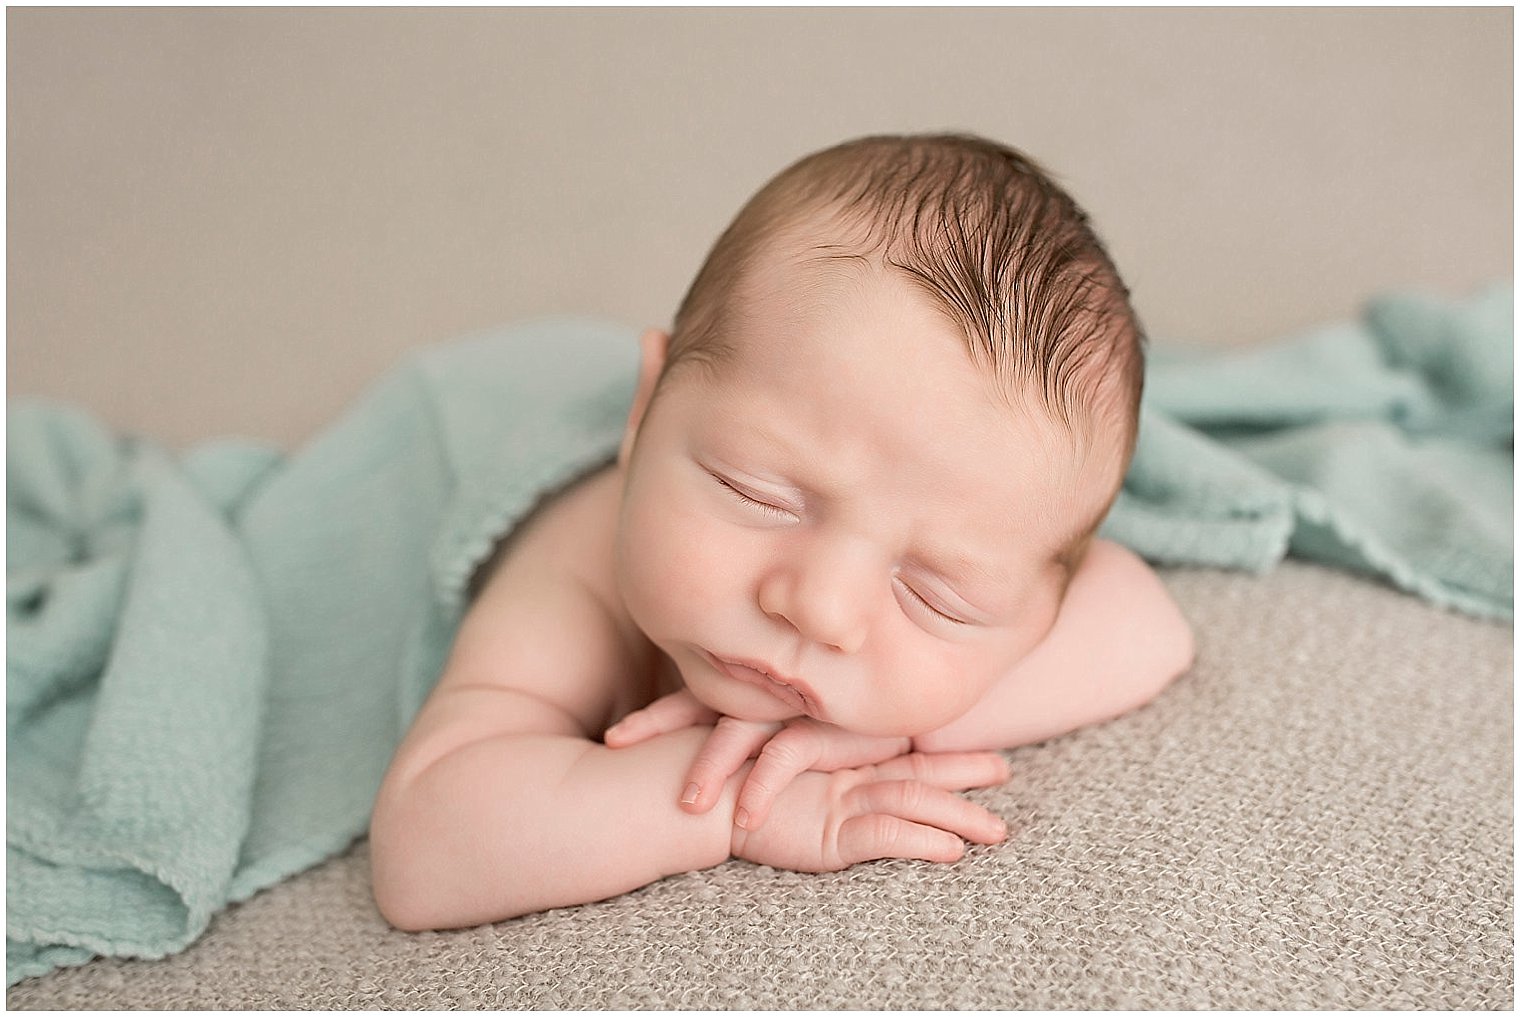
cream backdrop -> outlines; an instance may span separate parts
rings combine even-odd
[[[709,244],[749,192],[795,157],[845,138],[873,132],[968,128],[1025,148],[1057,173],[1095,217],[1155,337],[1244,344],[1354,313],[1371,293],[1414,286],[1453,296],[1513,273],[1513,16],[1511,10],[866,9],[325,11],[8,9],[7,16],[8,393],[64,397],[123,427],[179,444],[234,432],[291,446],[319,429],[407,348],[541,313],[592,313],[633,324],[666,323]]]

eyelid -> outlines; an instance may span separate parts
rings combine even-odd
[[[974,623],[964,619],[947,613],[928,600],[913,587],[899,577],[893,577],[915,602],[941,619],[949,623],[962,626],[968,626]]]
[[[919,586],[932,590],[940,601],[949,605],[955,617],[966,619],[968,624],[981,625],[993,624],[1001,609],[989,605],[988,598],[996,596],[992,591],[1005,589],[1006,583],[999,581],[990,585],[978,585],[969,578],[952,579],[947,576],[947,569],[919,559],[913,559],[905,563],[904,571],[913,575]]]
[[[758,509],[770,515],[791,520],[796,518],[795,513],[791,510],[764,500],[751,490],[709,469],[708,473],[715,481],[734,495],[742,502]]]

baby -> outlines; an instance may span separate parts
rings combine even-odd
[[[375,898],[385,918],[401,929],[461,927],[601,899],[733,857],[800,871],[828,871],[885,856],[954,862],[970,843],[1002,841],[1005,824],[959,792],[1007,780],[1003,750],[1114,717],[1148,701],[1192,663],[1192,634],[1159,580],[1135,555],[1093,536],[1118,491],[1135,443],[1143,367],[1141,332],[1120,278],[1081,210],[1027,157],[974,136],[863,138],[802,159],[763,187],[721,236],[683,302],[671,332],[646,331],[636,390],[617,459],[559,492],[514,532],[484,569],[442,677],[391,762],[370,827]]]

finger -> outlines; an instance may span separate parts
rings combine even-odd
[[[910,822],[930,826],[976,843],[987,844],[999,843],[1007,837],[1007,825],[992,812],[954,792],[917,781],[903,780],[899,781],[877,781],[861,785],[849,792],[849,805],[863,814],[882,814],[894,816]]]
[[[965,848],[962,839],[944,830],[910,822],[895,816],[877,813],[852,817],[841,825],[837,848],[842,864],[846,866],[865,861],[886,858],[904,858],[947,863],[957,861],[963,856]]]
[[[719,715],[698,701],[685,689],[658,699],[642,709],[632,712],[607,729],[603,736],[604,744],[611,748],[626,747],[659,735],[696,725],[713,723]]]
[[[1008,764],[999,753],[992,752],[969,752],[965,753],[913,753],[881,763],[872,768],[877,780],[913,780],[955,791],[1000,785],[1008,780],[1010,775]]]
[[[778,722],[754,722],[723,716],[718,719],[713,731],[703,745],[688,772],[680,803],[687,812],[698,814],[708,811],[720,799],[723,786],[731,775],[782,727]]]
[[[760,751],[755,765],[741,790],[735,813],[735,824],[743,829],[756,830],[765,822],[775,798],[801,773],[815,767],[824,751],[825,739],[818,728],[808,725],[790,725],[768,740]]]
[[[820,738],[821,749],[811,768],[827,771],[868,765],[897,757],[911,751],[911,739],[906,737],[872,736],[844,733],[837,728],[823,727],[825,737]],[[820,723],[809,719],[802,722],[794,721],[788,728],[789,732],[804,725],[813,726]]]

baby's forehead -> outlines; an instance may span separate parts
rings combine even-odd
[[[825,310],[845,296],[859,293],[863,288],[882,281],[887,275],[886,267],[880,258],[843,242],[837,235],[820,232],[782,237],[759,248],[748,262],[736,285],[730,291],[729,300],[736,310],[753,315],[773,314],[792,315]]]

